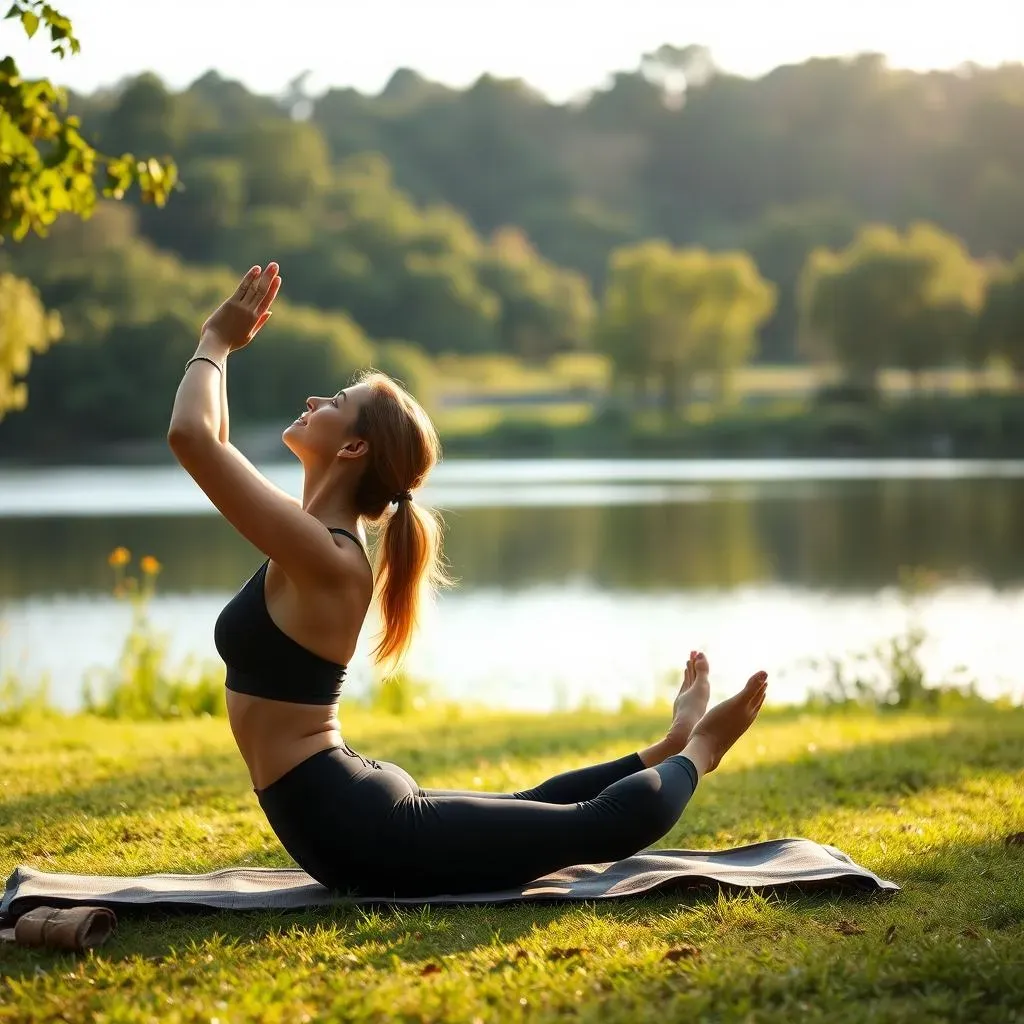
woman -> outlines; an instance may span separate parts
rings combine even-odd
[[[738,694],[705,714],[709,691],[707,659],[692,651],[665,739],[620,759],[560,775],[529,791],[507,794],[424,790],[399,766],[362,757],[343,741],[336,712],[341,685],[374,591],[378,594],[384,631],[373,653],[378,661],[394,666],[408,647],[422,589],[445,578],[439,567],[439,535],[433,515],[413,502],[413,491],[423,484],[439,453],[438,439],[426,414],[408,394],[383,374],[370,374],[331,397],[309,398],[304,413],[285,430],[282,439],[304,466],[302,502],[273,486],[228,441],[227,356],[249,343],[267,320],[281,283],[276,263],[250,269],[235,292],[204,323],[196,355],[188,361],[175,400],[167,439],[178,460],[229,522],[268,558],[222,611],[215,626],[216,645],[227,666],[227,708],[231,728],[265,814],[286,850],[309,874],[331,888],[378,895],[425,895],[499,889],[518,885],[574,863],[611,861],[634,854],[662,837],[676,822],[698,783],[753,721],[765,697],[766,673],[758,672]],[[362,521],[379,522],[388,510],[376,581],[363,544]]]

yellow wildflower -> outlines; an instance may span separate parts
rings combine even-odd
[[[109,555],[108,560],[109,565],[116,568],[125,566],[130,561],[131,555],[129,550],[123,546],[119,546]]]
[[[156,575],[162,568],[161,564],[154,556],[146,555],[141,559],[140,564],[141,571],[147,575]]]

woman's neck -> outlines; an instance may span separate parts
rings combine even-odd
[[[354,499],[354,488],[346,474],[338,472],[337,467],[332,467],[317,472],[316,468],[305,467],[303,484],[302,505],[304,510],[323,522],[333,525],[355,526],[359,518]]]

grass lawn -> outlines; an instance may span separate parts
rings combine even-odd
[[[1024,846],[1004,842],[1024,829],[1024,708],[935,714],[767,711],[718,772],[706,780],[663,846],[713,848],[796,834],[832,843],[905,889],[894,898],[720,896],[713,893],[580,905],[375,911],[347,906],[305,913],[232,913],[142,921],[123,916],[114,937],[97,951],[78,957],[0,947],[0,1021],[495,1021],[537,1020],[650,1021],[992,1021],[1024,1020]],[[0,729],[0,869],[5,877],[19,862],[50,870],[115,873],[203,871],[234,864],[285,865],[289,862],[263,818],[223,719],[140,724],[81,718]],[[521,788],[568,767],[624,754],[659,735],[667,716],[649,709],[615,714],[587,711],[539,717],[433,708],[402,718],[342,706],[346,737],[357,750],[402,764],[427,787]]]
[[[593,418],[594,406],[589,402],[566,402],[548,405],[513,407],[477,404],[444,409],[436,414],[437,429],[446,438],[457,436],[474,435],[512,424],[518,424],[553,428],[578,426]]]
[[[612,375],[610,361],[598,352],[579,352],[555,357],[543,365],[528,364],[512,356],[494,354],[437,357],[437,369],[440,393],[450,398],[472,394],[486,405],[488,399],[580,388],[603,391],[609,386]],[[807,364],[789,365],[754,364],[738,368],[733,382],[737,399],[764,396],[805,398],[826,382],[840,379],[840,369]],[[927,372],[923,383],[927,389],[946,395],[971,393],[983,386],[988,390],[1005,391],[1015,388],[1014,376],[1004,367],[995,367],[980,371],[958,368],[941,368]],[[906,371],[889,368],[881,371],[879,382],[883,392],[894,396],[912,393],[916,383]]]

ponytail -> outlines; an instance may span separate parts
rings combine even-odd
[[[379,641],[373,651],[375,662],[389,666],[389,675],[398,670],[407,652],[418,622],[424,599],[437,587],[450,583],[442,565],[440,521],[434,512],[409,500],[399,500],[387,523],[379,546],[377,587],[383,629]]]
[[[414,634],[425,599],[438,587],[452,583],[445,572],[441,551],[442,520],[437,512],[412,501],[410,490],[421,485],[441,455],[438,435],[426,412],[401,386],[382,373],[371,371],[361,376],[361,381],[370,387],[370,396],[361,406],[355,429],[359,436],[369,439],[369,462],[357,488],[356,503],[360,516],[375,526],[376,578],[375,590],[379,605],[382,630],[372,654],[376,664],[385,666],[385,675],[395,674],[404,659]],[[387,508],[393,501],[395,506],[388,515]]]

